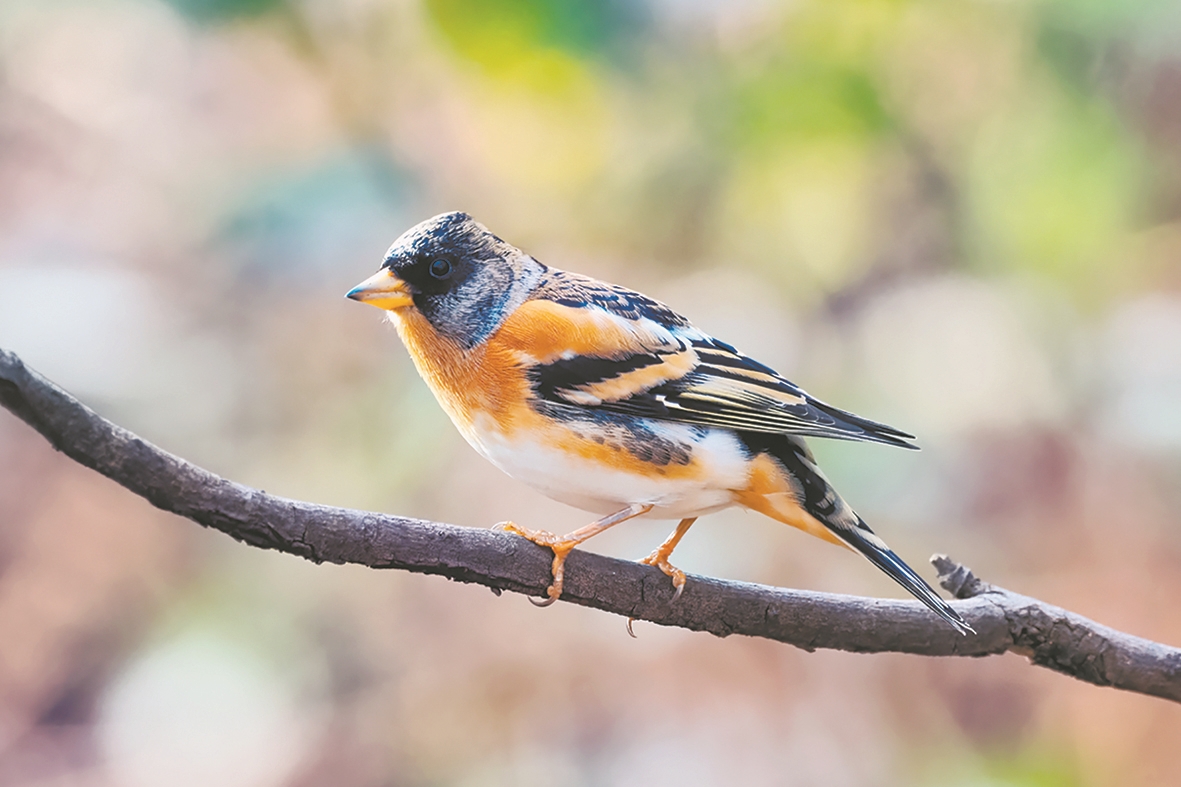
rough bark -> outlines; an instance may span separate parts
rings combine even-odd
[[[1181,650],[1110,629],[1069,611],[982,582],[964,567],[941,555],[933,558],[943,586],[960,600],[954,606],[978,633],[962,637],[916,601],[889,600],[776,588],[692,575],[681,598],[671,605],[672,583],[656,568],[576,550],[568,560],[564,594],[561,600],[652,623],[709,632],[719,636],[740,634],[777,640],[810,651],[821,648],[858,652],[899,652],[931,656],[984,656],[1012,651],[1027,656],[1034,663],[1091,683],[1181,701]],[[56,449],[166,510],[223,532],[246,544],[293,554],[315,562],[351,563],[440,575],[501,590],[541,597],[549,581],[551,552],[514,535],[371,512],[329,507],[273,496],[220,477],[164,451],[103,418],[24,365],[16,355],[0,349],[0,403],[43,435]]]

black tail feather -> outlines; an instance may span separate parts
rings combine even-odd
[[[866,524],[840,497],[816,465],[802,439],[785,435],[739,432],[740,437],[749,450],[756,453],[765,452],[776,458],[798,485],[797,497],[804,510],[845,543],[860,553],[950,625],[962,634],[975,633],[971,626],[869,528]]]
[[[868,539],[863,533],[872,534],[872,530],[858,517],[858,527],[854,529],[833,529],[834,533],[864,556],[872,563],[888,575],[940,617],[962,634],[976,633],[974,629],[895,553],[874,536]]]

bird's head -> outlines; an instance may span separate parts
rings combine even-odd
[[[502,240],[464,212],[449,212],[426,220],[406,231],[390,248],[379,271],[347,293],[347,297],[386,310],[397,316],[416,311],[426,318],[435,331],[466,348],[474,347],[496,330],[508,314],[527,298],[539,281],[546,267],[528,255]]]

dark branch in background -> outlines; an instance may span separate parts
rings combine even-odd
[[[1181,701],[1181,650],[1122,633],[1065,610],[983,583],[964,567],[941,555],[933,559],[944,587],[962,601],[954,606],[979,634],[962,637],[917,602],[866,598],[768,587],[694,576],[676,604],[670,604],[672,585],[659,569],[576,550],[569,558],[562,600],[657,624],[710,632],[719,636],[742,634],[781,641],[810,651],[825,648],[857,652],[899,652],[935,656],[982,656],[1012,651],[1031,658],[1031,662],[1092,683]],[[502,590],[541,597],[550,580],[551,552],[511,534],[318,505],[277,497],[224,479],[168,453],[104,419],[27,367],[16,355],[0,350],[0,403],[43,435],[56,449],[166,510],[219,530],[249,545],[290,553],[317,562],[350,563],[439,575]]]

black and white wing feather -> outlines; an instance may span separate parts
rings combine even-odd
[[[568,306],[574,323],[608,316],[614,325],[635,335],[634,347],[622,347],[616,341],[601,354],[585,353],[535,366],[529,372],[539,396],[550,401],[592,407],[607,411],[705,426],[725,427],[744,432],[783,434],[880,443],[914,449],[910,434],[826,404],[813,397],[769,367],[695,328],[688,320],[657,301],[624,288],[606,284],[550,268],[548,278],[533,296]]]

